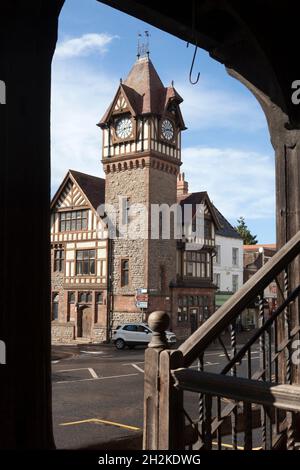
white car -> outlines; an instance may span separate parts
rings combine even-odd
[[[152,335],[152,331],[149,326],[145,323],[127,323],[118,327],[113,333],[112,340],[116,348],[120,350],[127,346],[131,349],[138,345],[146,345],[150,342]],[[169,346],[176,343],[176,335],[170,331],[166,331],[166,338]]]

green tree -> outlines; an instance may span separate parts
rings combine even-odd
[[[243,218],[242,216],[236,220],[238,225],[235,228],[242,238],[245,245],[253,245],[257,244],[258,240],[256,235],[252,235],[245,222],[244,216]]]

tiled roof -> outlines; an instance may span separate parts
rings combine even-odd
[[[264,244],[248,245],[244,245],[244,251],[256,251],[260,248],[262,248],[276,251],[277,248],[275,243],[271,244]]]
[[[221,228],[220,229],[216,231],[216,235],[222,236],[224,237],[242,239],[240,235],[217,208],[214,206],[215,211],[217,216],[220,223]]]
[[[130,88],[139,94],[142,98],[142,109],[139,111],[143,114],[151,113],[160,114],[164,106],[166,90],[157,73],[150,59],[146,57],[137,60],[134,64],[128,76],[124,82],[124,85]]]
[[[93,176],[73,170],[69,170],[70,173],[85,194],[88,199],[96,211],[99,205],[105,203],[105,179]]]

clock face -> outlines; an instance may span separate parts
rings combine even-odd
[[[133,129],[133,125],[131,119],[127,117],[126,118],[122,118],[117,121],[116,128],[116,133],[117,137],[121,139],[125,139],[131,136],[132,134]]]
[[[162,135],[166,140],[170,141],[173,139],[174,135],[174,128],[172,122],[167,119],[164,119],[162,122],[161,129],[162,131]]]

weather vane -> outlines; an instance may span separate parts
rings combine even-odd
[[[150,53],[149,46],[149,40],[150,34],[148,30],[144,31],[144,34],[138,33],[138,38],[137,55],[138,59],[141,57],[149,57]]]

